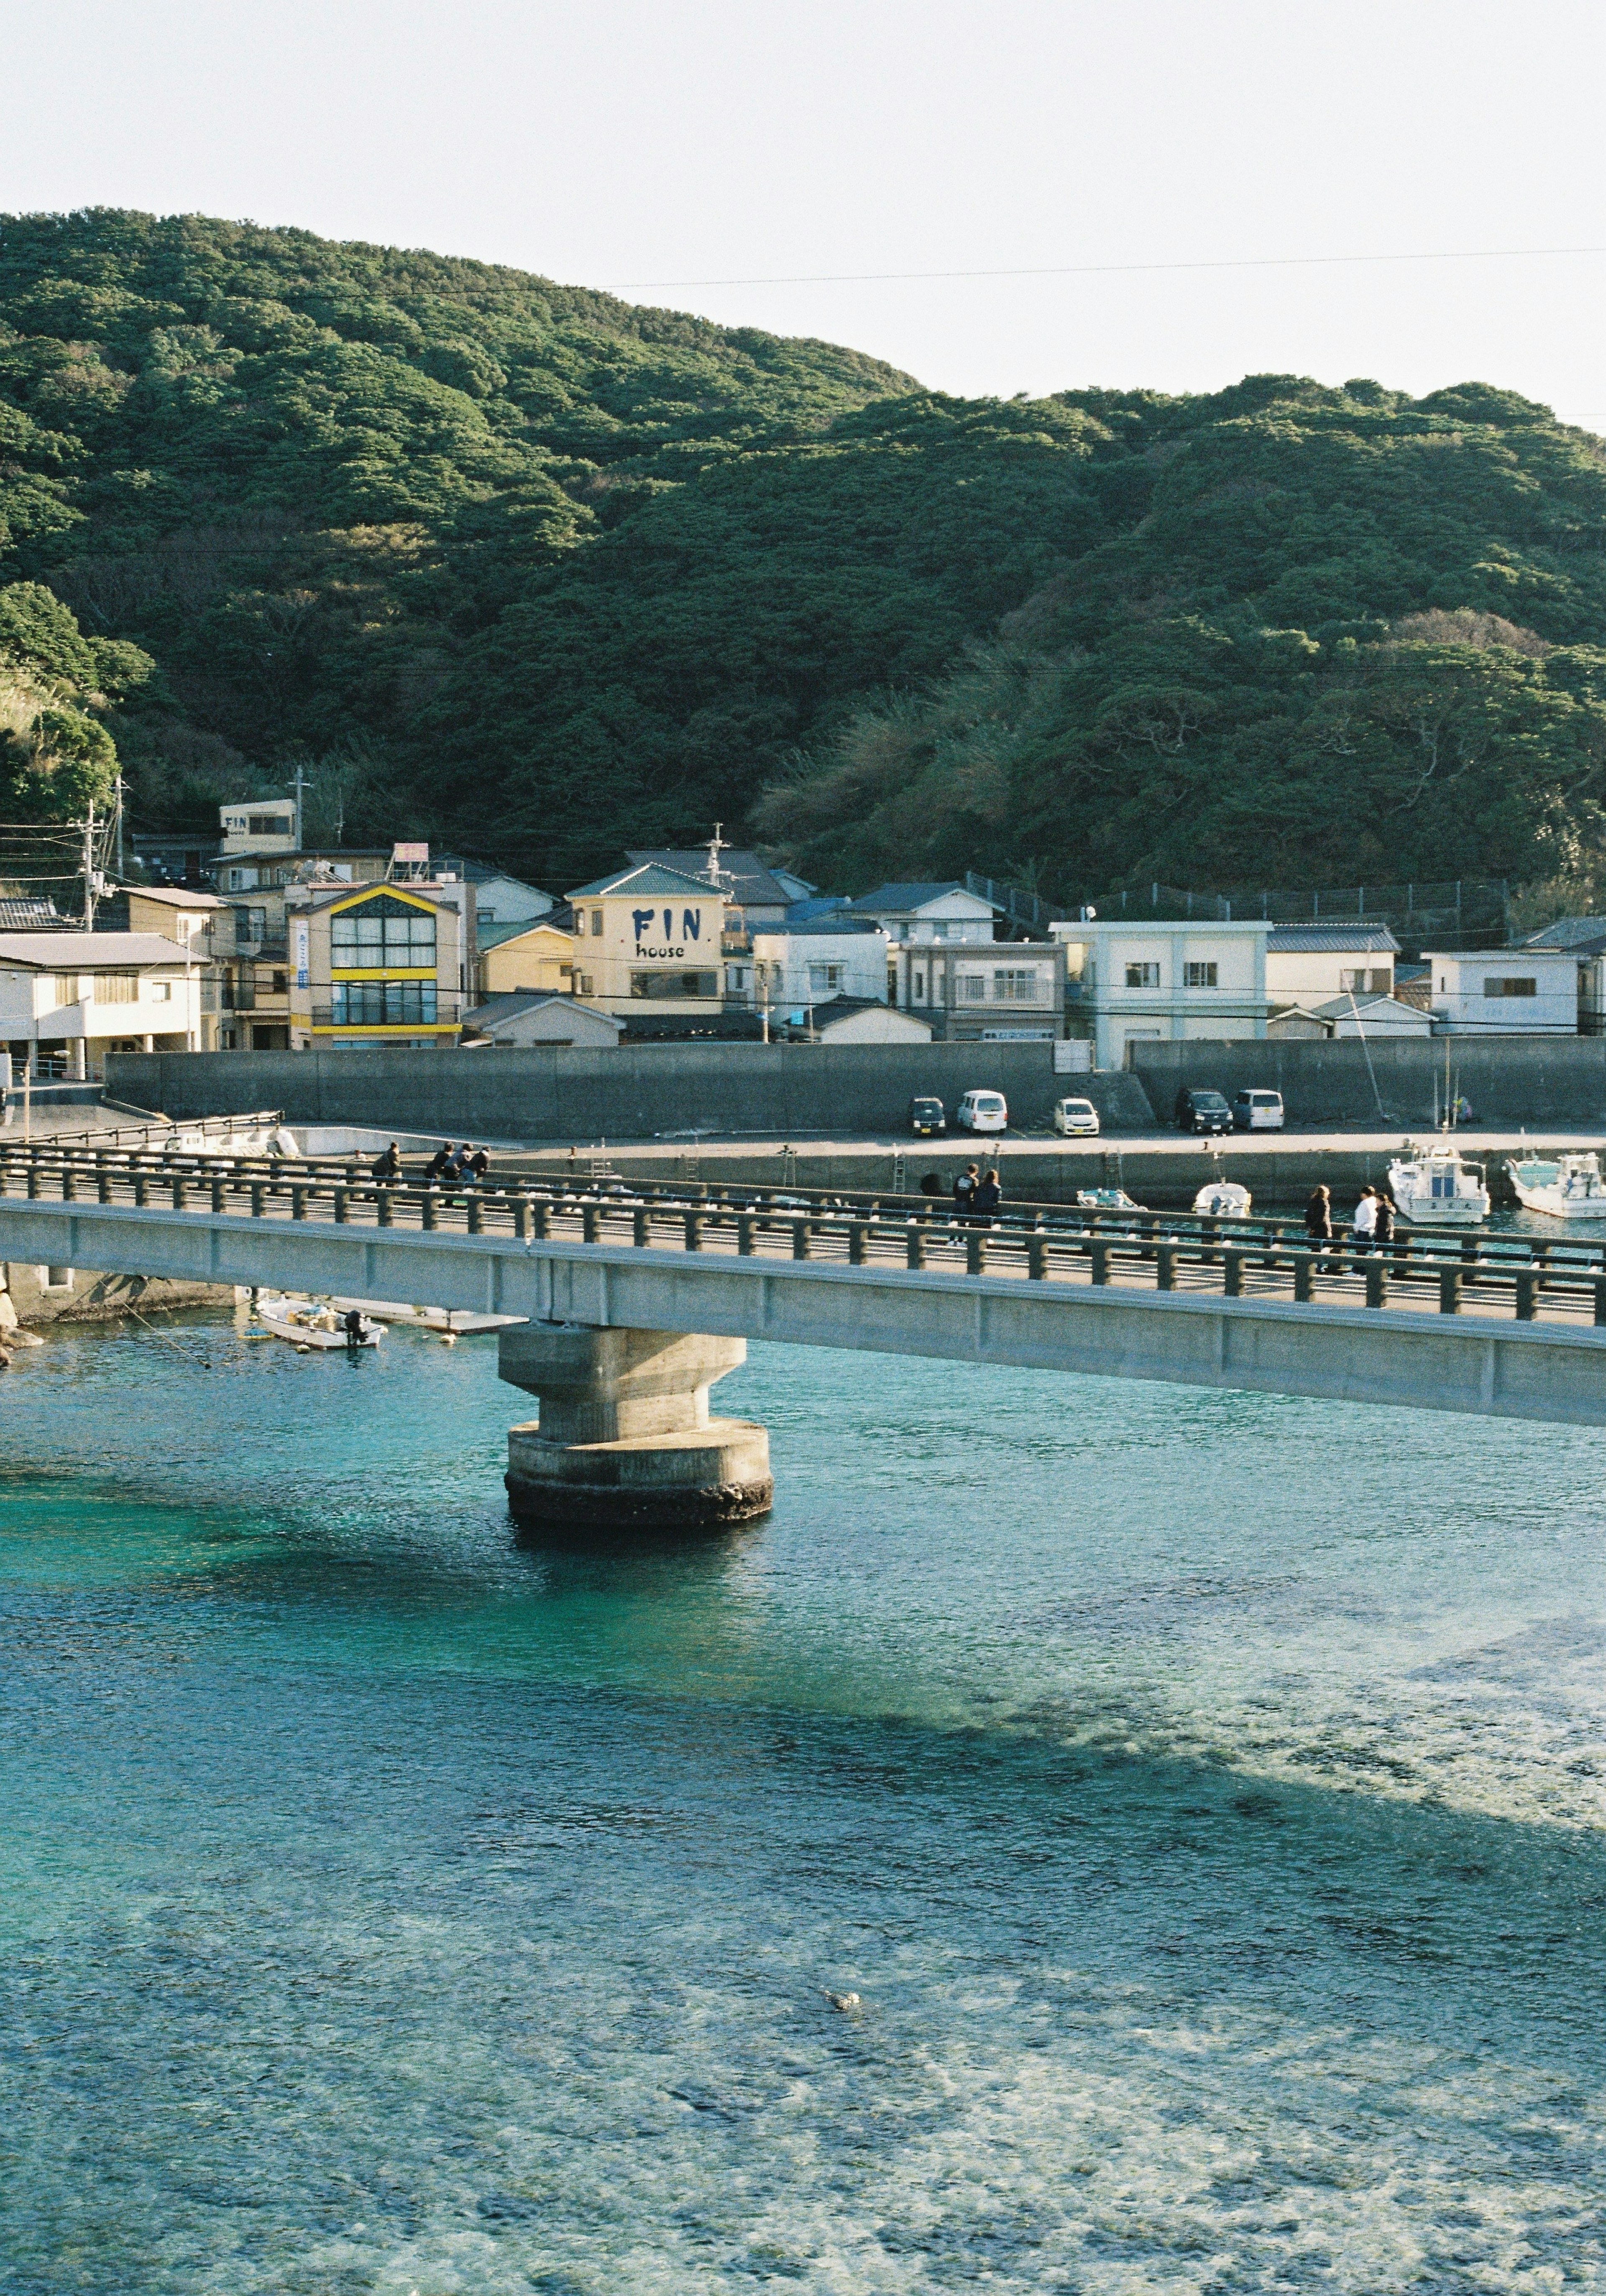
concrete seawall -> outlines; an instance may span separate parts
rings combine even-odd
[[[776,1136],[891,1133],[904,1128],[910,1097],[935,1093],[951,1110],[968,1089],[1001,1090],[1018,1126],[1047,1126],[1054,1100],[1071,1092],[1092,1098],[1108,1128],[1149,1128],[1155,1116],[1138,1080],[1125,1073],[1091,1077],[1056,1074],[1050,1042],[837,1046],[677,1044],[589,1051],[575,1048],[426,1053],[138,1054],[107,1056],[107,1093],[119,1100],[180,1118],[279,1107],[292,1124],[366,1126],[529,1142],[639,1138],[693,1129]]]
[[[1158,1120],[1169,1117],[1180,1086],[1280,1090],[1291,1125],[1430,1128],[1445,1099],[1447,1054],[1450,1094],[1464,1095],[1480,1126],[1606,1128],[1606,1038],[1500,1036],[1406,1040],[1251,1041],[1136,1044],[1132,1048],[1133,1072]]]

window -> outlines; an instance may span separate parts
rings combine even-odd
[[[383,980],[334,983],[331,993],[331,1020],[334,1026],[404,1025],[435,1022],[437,1016],[437,993],[434,982]]]
[[[583,997],[589,997],[594,995],[593,976],[586,972],[577,972],[574,976],[574,991],[577,996]]]
[[[1190,962],[1184,964],[1184,986],[1190,988],[1215,988],[1218,985],[1218,964],[1215,961]]]
[[[923,1003],[926,999],[927,988],[927,977],[924,970],[917,969],[912,976],[912,995],[915,1001]]]
[[[1035,1002],[1038,994],[1039,975],[1034,968],[998,970],[993,973],[993,991],[995,1001]]]
[[[79,1001],[78,975],[54,976],[53,986],[54,1001],[56,1006],[76,1005]]]
[[[1535,978],[1515,977],[1486,977],[1483,992],[1486,998],[1499,997],[1521,997],[1531,998],[1536,996],[1536,981]]]
[[[251,906],[235,906],[235,913],[236,945],[259,944],[266,939],[267,912],[265,907]]]
[[[379,969],[386,967],[434,970],[437,959],[437,929],[434,913],[414,907],[388,895],[378,895],[352,908],[337,911],[331,918],[331,964],[335,969]]]
[[[985,998],[986,984],[985,974],[968,974],[960,975],[959,993],[966,1001],[982,1001]]]
[[[477,907],[477,920],[482,923],[490,923],[496,921],[496,910],[492,907],[481,906]]]
[[[1125,984],[1128,988],[1158,988],[1160,984],[1160,970],[1158,963],[1128,963],[1125,967]]]
[[[148,996],[152,1002],[171,1001],[172,983],[164,980],[154,980],[146,984]]]
[[[275,970],[272,973],[272,994],[282,995],[287,993],[288,982],[287,971]]]
[[[38,1270],[41,1288],[47,1291],[72,1291],[74,1283],[74,1271],[70,1267],[51,1266]]]
[[[97,973],[94,980],[93,1001],[98,1004],[129,1004],[136,1001],[138,994],[138,978],[134,973]]]
[[[840,964],[811,964],[809,967],[810,993],[816,997],[836,993],[841,988],[842,968]]]
[[[248,833],[254,835],[289,835],[293,833],[292,816],[259,814],[248,816]]]
[[[950,937],[951,928],[948,922],[938,921],[933,923],[933,938],[939,941],[946,941]]]
[[[674,972],[655,970],[651,972],[633,972],[630,976],[630,994],[633,998],[655,999],[714,998],[719,993],[718,975],[712,972]]]
[[[601,937],[604,928],[604,912],[598,908],[590,911],[590,928],[593,937]]]

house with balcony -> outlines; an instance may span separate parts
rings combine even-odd
[[[971,892],[958,881],[891,882],[842,906],[842,913],[878,923],[895,944],[983,946],[993,942],[996,919],[1002,914],[994,903]]]
[[[789,1017],[840,997],[886,1004],[889,1001],[888,940],[885,929],[873,919],[839,914],[754,929],[751,934],[752,979],[741,1001],[754,1009]]]
[[[289,1042],[291,1050],[439,1048],[457,1044],[469,998],[462,908],[442,894],[462,890],[460,885],[394,879],[365,885],[311,882],[286,888]]]
[[[1129,1048],[1136,1043],[1197,1038],[1257,1038],[1265,1037],[1267,1021],[1266,946],[1271,928],[1264,921],[1169,922],[1090,919],[1054,923],[1050,930],[1064,951],[1069,976],[1067,995],[1067,1024],[1075,1034],[1091,1037],[1095,1068],[1107,1070],[1130,1065]]]
[[[99,1078],[107,1051],[214,1050],[218,1017],[213,970],[187,947],[152,933],[76,931],[0,933],[0,1046],[9,1049],[12,1073],[76,1079]]]
[[[1523,946],[1474,952],[1421,952],[1431,971],[1430,1008],[1435,1032],[1454,1035],[1575,1035],[1579,1031],[1577,962],[1572,948]]]
[[[725,1009],[724,964],[725,897],[707,880],[653,863],[631,865],[577,889],[567,896],[572,916],[574,996],[630,1021],[638,1014],[692,1021],[718,1017]]]

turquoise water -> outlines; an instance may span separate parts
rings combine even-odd
[[[525,1401],[495,1380],[494,1346],[398,1334],[357,1363],[244,1342],[224,1320],[52,1341],[0,1382],[0,2292],[819,2292],[1555,2291],[1606,2288],[1605,1447],[1597,1434],[795,1349],[759,1349],[721,1399],[770,1423],[780,1496],[773,1517],[718,1543],[598,1553],[515,1545],[500,1498],[505,1431]]]

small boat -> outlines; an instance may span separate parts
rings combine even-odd
[[[1196,1216],[1240,1218],[1248,1216],[1252,1201],[1250,1190],[1239,1184],[1213,1181],[1201,1187],[1194,1199],[1192,1211]]]
[[[1520,1160],[1507,1160],[1506,1169],[1520,1202],[1527,1209],[1564,1218],[1606,1218],[1606,1181],[1602,1178],[1597,1152],[1566,1152],[1549,1159],[1531,1155]]]
[[[360,1331],[355,1335],[349,1334],[339,1314],[329,1303],[284,1295],[262,1294],[255,1303],[256,1318],[267,1332],[303,1349],[332,1352],[351,1346],[373,1349],[383,1336],[383,1327],[362,1316]]]
[[[442,1309],[439,1308],[334,1295],[328,1303],[339,1312],[356,1308],[364,1316],[383,1324],[413,1324],[433,1331],[465,1335],[499,1330],[527,1322],[528,1318],[508,1315]]]
[[[1471,1226],[1483,1225],[1489,1216],[1490,1200],[1482,1170],[1452,1147],[1430,1147],[1414,1152],[1407,1143],[1404,1152],[1389,1165],[1388,1186],[1401,1218],[1413,1225]]]
[[[1075,1202],[1079,1209],[1099,1211],[1143,1212],[1149,1209],[1134,1201],[1121,1187],[1081,1189],[1076,1192]]]

